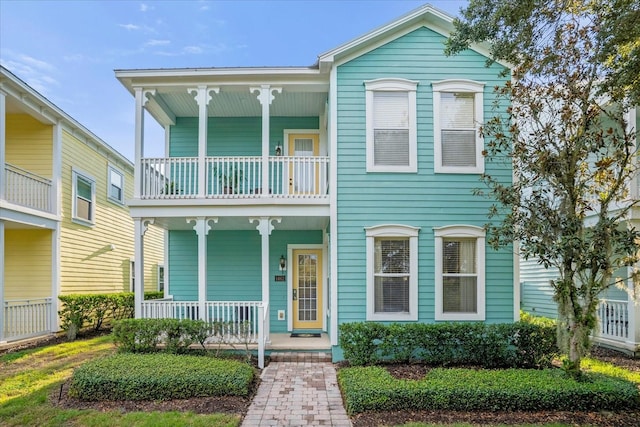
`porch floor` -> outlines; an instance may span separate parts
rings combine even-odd
[[[321,351],[331,350],[331,343],[327,334],[323,332],[319,338],[311,337],[302,337],[292,338],[290,333],[271,333],[270,336],[271,343],[267,344],[265,350],[268,351],[280,351],[284,350],[293,351],[310,351],[323,350]]]

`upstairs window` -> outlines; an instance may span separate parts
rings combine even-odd
[[[74,221],[90,225],[94,225],[95,215],[95,180],[87,175],[74,170],[72,173],[73,187],[72,217]]]
[[[483,141],[479,134],[479,127],[483,121],[483,97],[484,83],[467,80],[446,80],[432,83],[433,89],[434,117],[434,138],[435,172],[440,173],[484,173]]]
[[[366,96],[366,135],[367,157],[367,172],[417,172],[417,160],[416,92],[417,82],[403,79],[378,79],[365,82]]]
[[[123,173],[111,166],[108,166],[108,199],[115,202],[120,204],[124,204],[124,177]]]

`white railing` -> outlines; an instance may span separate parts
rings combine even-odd
[[[5,199],[9,202],[19,205],[47,212],[52,213],[52,181],[10,164],[5,164]]]
[[[597,332],[600,337],[607,338],[614,340],[624,341],[629,338],[629,321],[628,302],[621,300],[606,300],[602,299],[599,303],[597,310],[598,320],[598,330]]]
[[[142,304],[142,318],[202,319],[209,323],[211,328],[211,335],[207,343],[229,343],[258,344],[259,367],[264,367],[265,327],[268,312],[261,301],[206,301],[204,315],[200,317],[200,307],[197,301],[145,300]]]
[[[269,188],[275,197],[296,198],[306,198],[323,197],[328,195],[328,173],[329,157],[299,157],[291,156],[281,157],[271,156],[270,161]]]
[[[252,157],[206,157],[207,185],[207,196],[217,198],[239,198],[250,197],[261,192],[262,172],[262,158],[254,156]]]
[[[14,340],[27,338],[52,332],[51,320],[53,307],[52,298],[34,298],[32,299],[23,299],[5,300],[4,305],[4,329],[3,334],[5,340]]]
[[[226,199],[233,198],[261,198],[263,191],[263,164],[261,156],[225,156],[223,157],[206,157],[204,166],[206,187],[202,193],[198,189],[199,161],[198,157],[146,158],[141,160],[141,199],[173,199],[201,197]],[[269,156],[268,193],[267,197],[286,198],[325,198],[328,194],[328,175],[329,157],[321,157]]]
[[[167,199],[190,198],[196,197],[198,193],[198,176],[199,166],[197,157],[172,157],[168,158],[147,158],[141,159],[142,183],[141,194],[141,198],[146,199]]]

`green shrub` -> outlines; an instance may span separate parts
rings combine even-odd
[[[594,374],[588,375],[586,381],[578,382],[568,377],[559,369],[529,370],[517,369],[495,370],[480,370],[456,368],[436,368],[430,371],[423,380],[402,380],[392,377],[383,366],[342,368],[338,373],[338,381],[343,394],[347,411],[351,414],[368,411],[411,410],[448,410],[471,411],[475,410],[502,411],[565,410],[570,411],[611,410],[634,409],[640,407],[640,397],[634,384],[625,380]]]
[[[126,293],[102,294],[77,294],[61,295],[57,298],[63,303],[62,309],[58,313],[61,320],[61,329],[68,331],[69,339],[74,339],[76,333],[85,327],[91,327],[95,330],[101,329],[106,319],[118,320],[125,318],[131,318],[134,314],[134,293],[128,292]],[[163,292],[145,292],[145,299],[155,299],[163,297]]]
[[[402,363],[413,363],[418,362],[442,366],[475,365],[485,367],[547,367],[558,353],[556,342],[556,328],[551,326],[544,326],[523,322],[504,324],[466,323],[443,323],[433,324],[413,323],[385,325],[377,322],[355,322],[340,325],[340,344],[344,352],[344,357],[354,366],[387,362]]]
[[[201,356],[162,354],[115,354],[108,357],[87,362],[75,370],[70,382],[69,395],[82,400],[90,401],[113,400],[164,400],[197,397],[235,395],[233,396],[248,396],[255,373],[253,368],[247,364],[233,360],[225,360]]]

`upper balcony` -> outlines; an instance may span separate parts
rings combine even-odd
[[[308,157],[296,156],[269,156],[267,164],[268,175],[263,175],[264,167],[263,157],[258,156],[230,157],[205,157],[203,165],[198,157],[141,158],[140,168],[142,172],[140,198],[149,200],[205,198],[210,199],[261,199],[267,197],[290,199],[305,199],[328,200],[328,176],[329,158],[325,156]],[[201,189],[199,177],[204,169],[204,184]]]
[[[52,182],[48,179],[35,174],[29,171],[7,163],[5,167],[4,197],[7,202],[20,206],[48,213],[53,213],[53,197]]]

